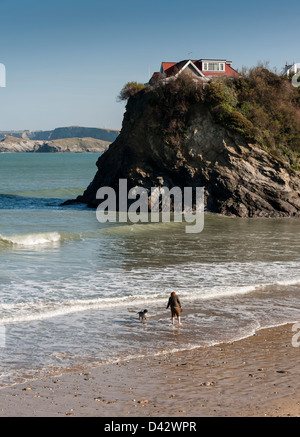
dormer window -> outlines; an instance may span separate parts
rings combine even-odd
[[[203,65],[203,70],[206,71],[211,71],[213,72],[217,71],[224,72],[225,70],[225,63],[223,62],[204,62]]]

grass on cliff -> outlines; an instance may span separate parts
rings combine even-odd
[[[251,69],[237,78],[225,78],[215,79],[205,86],[192,80],[190,76],[182,74],[175,79],[167,82],[159,81],[153,86],[140,89],[136,88],[136,92],[130,93],[130,97],[147,94],[150,102],[155,108],[160,125],[156,127],[162,130],[166,142],[176,145],[180,144],[185,133],[191,109],[199,104],[204,105],[209,109],[216,122],[243,135],[247,141],[256,143],[293,170],[300,171],[300,86],[296,88],[292,86],[291,81],[285,77],[280,77],[266,68],[260,66]]]

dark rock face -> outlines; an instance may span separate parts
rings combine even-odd
[[[209,111],[200,103],[191,105],[183,116],[185,129],[179,133],[175,129],[171,130],[175,112],[168,118],[165,113],[162,121],[162,109],[152,104],[148,94],[139,94],[129,99],[120,135],[103,155],[97,161],[98,170],[93,180],[82,196],[77,197],[76,202],[86,203],[91,207],[97,207],[100,201],[96,199],[96,191],[103,186],[109,186],[118,191],[119,179],[127,178],[128,187],[141,186],[147,189],[162,184],[170,189],[175,186],[184,187],[204,187],[206,209],[212,212],[242,217],[283,217],[300,216],[300,174],[293,173],[280,162],[257,145],[247,143],[242,136],[215,123]],[[178,120],[181,114],[176,114]]]

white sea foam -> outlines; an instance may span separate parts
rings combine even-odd
[[[294,285],[300,284],[300,276],[298,276],[293,279],[289,279],[276,281],[273,283],[276,284],[285,286]]]
[[[70,314],[86,311],[99,310],[105,310],[123,307],[144,305],[146,300],[145,298],[134,297],[113,298],[101,298],[81,300],[75,299],[58,302],[29,302],[10,304],[0,304],[0,311],[3,315],[0,319],[0,323],[4,325],[11,324],[28,322],[40,320],[44,320],[49,318],[63,316]],[[161,298],[161,303],[166,300]],[[156,303],[159,302],[156,298]]]
[[[119,309],[140,308],[147,306],[154,308],[164,308],[166,303],[166,298],[169,294],[169,290],[163,290],[160,292],[154,292],[150,288],[145,290],[145,293],[139,293],[136,289],[130,294],[121,296],[116,293],[119,289],[121,285],[116,285],[117,291],[112,288],[111,292],[116,296],[106,297],[102,296],[88,299],[83,298],[79,298],[51,301],[33,301],[14,303],[4,303],[0,304],[0,324],[11,324],[28,322],[69,315],[71,314],[89,311],[103,311]],[[267,288],[271,288],[280,282],[282,286],[295,285],[300,284],[300,278],[297,279],[266,283],[267,284],[254,284],[246,286],[225,286],[225,285],[209,288],[200,288],[191,292],[186,290],[180,291],[180,296],[186,305],[204,301],[211,301],[238,296],[247,295],[254,292],[258,292],[262,293]],[[60,285],[60,291],[62,295],[74,295],[84,288],[97,289],[97,285],[98,277],[89,280],[88,278],[82,278],[70,283],[66,283],[64,286]],[[26,281],[22,286],[23,289],[33,290],[39,288],[39,293],[45,296],[49,295],[53,300],[54,290],[59,284],[54,281],[48,284],[39,284]]]
[[[58,232],[55,231],[51,232],[43,232],[22,234],[6,235],[0,235],[0,245],[8,246],[21,247],[30,247],[38,246],[49,245],[60,242],[70,240],[80,240],[84,238],[84,236],[94,235],[95,231],[91,232],[76,233],[64,232]],[[97,233],[95,234],[99,234],[99,230]]]
[[[0,243],[1,241],[10,245],[17,246],[32,246],[43,245],[51,243],[55,243],[61,240],[61,234],[58,232],[45,232],[43,233],[37,233],[6,236],[0,235]]]
[[[186,304],[191,304],[199,302],[218,300],[255,293],[273,293],[274,286],[285,287],[300,284],[300,277],[295,276],[298,266],[295,262],[276,265],[268,263],[236,263],[220,263],[216,265],[195,263],[188,263],[181,266],[169,266],[163,269],[158,267],[148,268],[135,268],[125,271],[120,268],[101,270],[87,274],[79,273],[63,279],[50,279],[14,281],[7,285],[6,290],[7,297],[4,303],[0,304],[0,323],[7,324],[27,322],[72,314],[86,311],[150,307],[155,308],[163,308],[166,303],[166,298],[171,290],[170,283]],[[60,233],[47,233],[48,242],[62,237]],[[34,239],[28,241],[45,241],[45,234],[34,234]],[[16,241],[24,243],[23,236],[17,236]]]

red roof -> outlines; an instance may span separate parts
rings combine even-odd
[[[238,77],[239,76],[238,72],[231,67],[231,65],[224,60],[222,60],[225,64],[225,71],[204,71],[202,68],[202,60],[192,60],[191,62],[201,71],[204,76],[234,76]],[[183,60],[185,61],[175,62],[162,62],[162,69],[164,73],[165,73],[167,77],[174,75],[189,61],[187,60]],[[217,61],[219,60],[214,60]]]
[[[166,71],[167,70],[177,64],[176,62],[162,62],[162,66],[165,73]]]
[[[158,78],[157,77],[161,74],[159,72],[154,72],[151,78],[152,79]]]

